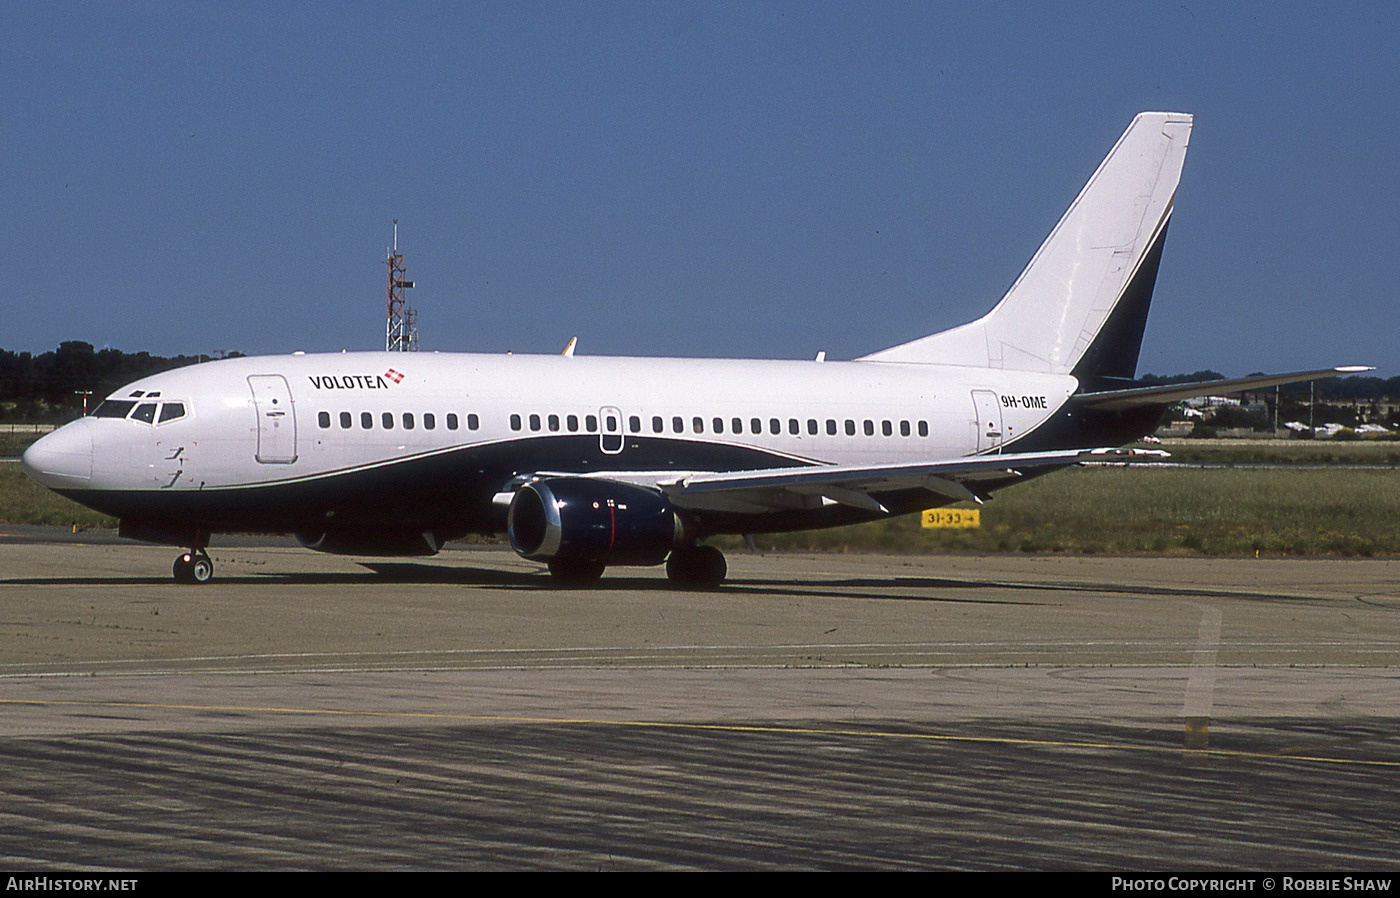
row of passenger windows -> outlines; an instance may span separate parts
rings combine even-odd
[[[814,436],[824,431],[828,436],[847,435],[883,436],[926,437],[930,434],[927,421],[854,419],[806,419],[788,418],[751,419],[714,417],[708,420],[708,431],[717,434],[781,434]],[[600,428],[598,415],[511,414],[509,420],[511,430],[541,432],[597,433]],[[421,419],[411,412],[379,414],[377,424],[375,412],[361,412],[358,416],[359,429],[415,429],[421,420],[422,430],[435,430],[439,424],[435,413],[422,413]],[[680,415],[669,418],[654,416],[650,420],[652,434],[681,433],[704,434],[707,430],[707,419],[697,415],[688,420]],[[356,427],[356,416],[347,410],[338,413],[338,423],[342,430]],[[633,414],[627,418],[628,432],[634,434],[643,433],[642,418]],[[456,413],[447,413],[443,418],[446,430],[460,430],[461,420]],[[618,417],[604,415],[604,433],[620,433]],[[323,429],[331,429],[333,421],[330,411],[320,411],[317,424]],[[475,431],[480,427],[479,415],[470,413],[465,416],[466,430]]]
[[[388,431],[396,428],[396,422],[406,430],[414,430],[418,425],[420,419],[412,412],[404,412],[398,417],[392,412],[384,412],[379,415],[378,426]],[[360,429],[368,430],[376,427],[376,414],[368,411],[359,413],[358,422]],[[356,416],[347,410],[338,413],[338,422],[341,429],[352,429],[356,423]],[[460,430],[462,420],[457,413],[448,413],[443,416],[444,427],[450,431]],[[435,430],[438,426],[438,418],[435,413],[427,412],[421,414],[421,425],[424,430]],[[327,411],[320,411],[318,415],[318,425],[323,429],[332,428],[332,414]],[[465,416],[466,429],[473,431],[478,430],[480,425],[479,415],[470,413]]]
[[[824,426],[819,419],[809,418],[805,420],[806,435],[818,435],[823,429],[827,435],[835,436],[842,432],[849,436],[863,435],[911,436],[916,432],[921,438],[929,435],[928,421],[886,420],[825,419]],[[770,418],[766,420],[755,417],[751,419],[714,417],[708,420],[709,431],[716,434],[732,433],[738,435],[746,433],[779,435],[786,431],[789,435],[800,436],[804,431],[804,423],[796,418],[786,419]],[[511,414],[510,426],[513,431],[523,430],[527,422],[530,431],[578,432],[580,421],[578,415],[547,415],[531,414],[524,418],[518,414]],[[652,434],[677,433],[704,434],[707,429],[707,418],[695,416],[688,420],[682,416],[671,416],[668,429],[665,416],[653,416],[650,422]],[[627,418],[628,433],[637,434],[643,433],[642,417],[634,415]],[[583,418],[584,429],[589,433],[597,432],[598,418],[592,414]],[[620,433],[617,418],[606,415],[605,432]]]

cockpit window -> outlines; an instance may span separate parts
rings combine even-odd
[[[163,423],[181,418],[185,416],[185,405],[181,402],[172,402],[168,401],[162,404],[159,416],[159,422]]]
[[[154,421],[157,407],[155,403],[145,403],[138,406],[131,416],[132,419],[142,421],[146,423],[153,423]]]
[[[117,400],[108,399],[99,404],[92,414],[93,417],[108,418],[125,418],[137,404],[133,401]]]

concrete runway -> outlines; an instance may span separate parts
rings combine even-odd
[[[41,529],[0,529],[0,865],[23,869],[1006,869],[1360,871],[1400,869],[1395,785],[1400,759],[1400,561],[1040,557],[730,555],[731,581],[718,593],[672,592],[659,568],[611,571],[598,590],[556,591],[539,567],[498,549],[452,548],[432,560],[367,564],[275,544],[215,547],[216,582],[203,587],[176,586],[168,574],[175,551]]]

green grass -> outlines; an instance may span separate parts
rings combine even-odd
[[[28,446],[37,440],[43,434],[24,432],[12,432],[0,430],[0,458],[18,458]]]
[[[1321,465],[1400,465],[1400,441],[1371,439],[1346,441],[1314,440],[1200,440],[1183,439],[1166,441],[1163,446],[1177,462]]]
[[[915,516],[826,531],[757,537],[759,547],[837,551],[964,552],[1057,552],[1094,554],[1315,555],[1362,556],[1400,554],[1400,471],[1210,469],[1152,468],[1072,468],[1001,491],[981,509],[982,526],[975,530],[923,530]]]
[[[73,526],[79,529],[114,528],[118,525],[115,519],[83,507],[40,486],[24,475],[19,463],[3,462],[0,466],[0,522],[11,523]]]

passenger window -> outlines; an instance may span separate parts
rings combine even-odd
[[[403,423],[403,427],[410,430],[415,428],[415,421],[413,413],[404,412],[402,416]]]
[[[826,419],[826,431],[828,435],[834,436],[838,433],[837,423],[834,419]]]
[[[704,423],[703,418],[697,416],[693,418],[693,432],[699,434],[704,433]]]
[[[556,414],[550,414],[547,419],[548,429],[552,432],[558,432],[561,428],[561,422],[559,416]]]
[[[910,423],[906,420],[902,420],[900,423],[900,432],[902,437],[909,437],[911,434]]]
[[[673,432],[678,433],[682,433],[684,430],[684,423],[682,418],[678,416],[672,418],[672,422]]]
[[[394,429],[394,418],[392,412],[382,412],[382,424],[384,429],[389,430]]]
[[[479,429],[479,418],[477,414],[473,413],[469,413],[467,418],[468,428],[473,431]],[[454,430],[455,428],[455,422],[454,424]]]
[[[927,437],[929,433],[928,423],[922,420],[918,422],[918,433],[920,437]]]
[[[866,418],[863,425],[864,432],[866,436],[873,436],[875,431],[873,422]]]
[[[138,406],[130,418],[148,423],[153,423],[156,411],[156,404],[152,403],[146,403]]]
[[[435,415],[432,413],[424,413],[423,420],[425,429],[430,430],[434,430],[436,425]]]
[[[634,415],[629,417],[628,422],[629,433],[639,433],[642,429],[640,417]]]
[[[736,434],[742,434],[743,430],[742,419],[736,417],[732,419],[732,432]]]
[[[446,423],[447,429],[454,431],[458,429],[459,425],[459,419],[456,413],[448,413],[446,416]]]
[[[159,417],[159,422],[162,423],[184,417],[185,413],[185,408],[183,403],[179,402],[167,402],[162,405]],[[321,426],[329,427],[329,420]],[[322,414],[328,418],[328,413],[323,412]]]
[[[514,431],[518,431],[522,429],[522,422],[520,414],[512,414],[510,417],[510,428]]]
[[[664,430],[664,419],[660,416],[654,416],[652,419],[652,433],[662,433]]]
[[[596,415],[587,415],[585,418],[585,428],[588,433],[596,433],[598,429],[598,423]]]
[[[850,419],[846,419],[844,428],[847,436],[854,436],[856,433],[856,425],[854,420]]]
[[[530,431],[538,432],[541,428],[542,423],[539,414],[531,414],[529,418]]]
[[[372,413],[366,412],[361,412],[361,425],[364,430],[372,429],[373,425],[373,418]]]
[[[331,425],[331,418],[329,412],[322,411],[318,413],[318,425],[324,429],[328,429]],[[161,418],[162,422],[167,419],[163,413]]]
[[[808,435],[817,435],[819,430],[817,419],[808,419],[807,424]]]
[[[579,428],[579,421],[578,416],[574,414],[569,414],[566,419],[566,424],[568,432],[577,432]]]
[[[790,435],[800,435],[800,424],[798,419],[793,418],[789,420],[788,430]]]
[[[893,432],[891,421],[885,419],[882,423],[882,434],[887,437],[892,436]]]
[[[352,415],[347,411],[342,411],[339,415],[339,421],[341,429],[348,429],[352,427],[353,421]]]
[[[724,424],[723,419],[719,417],[715,417],[713,420],[713,432],[717,434],[722,434],[724,431]]]

